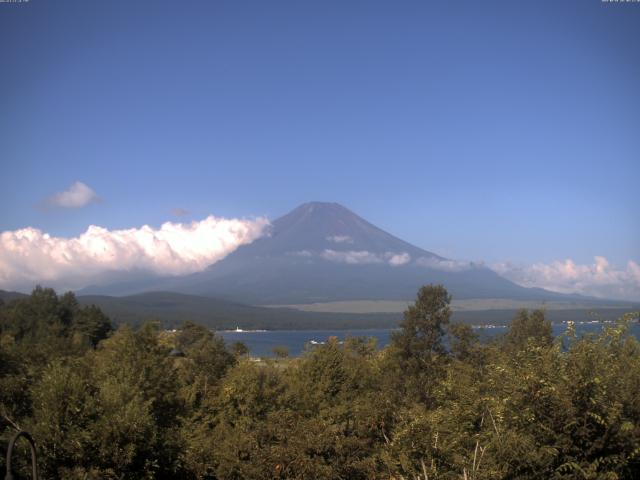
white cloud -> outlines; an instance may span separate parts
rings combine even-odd
[[[353,238],[347,235],[332,235],[334,236],[329,236],[325,238],[330,242],[337,243],[339,244],[342,243],[350,243],[348,244],[354,243],[354,242]]]
[[[411,257],[408,253],[404,252],[400,254],[392,254],[391,256],[388,260],[389,264],[393,266],[398,266],[406,264],[410,262],[411,258]]]
[[[48,198],[46,202],[48,206],[67,208],[80,208],[98,200],[98,197],[94,190],[82,182],[76,181],[66,190],[55,194]]]
[[[471,269],[474,265],[470,263],[471,262],[436,258],[434,257],[421,257],[416,260],[416,264],[423,267],[448,272],[458,272]]]
[[[359,251],[338,251],[327,249],[322,252],[321,256],[324,259],[340,263],[355,264],[367,264],[382,263],[382,259],[374,253],[363,250]]]
[[[399,266],[408,263],[411,258],[407,252],[397,253],[391,252],[379,253],[370,252],[365,250],[353,251],[338,251],[329,249],[325,249],[320,256],[327,260],[339,263],[354,264],[374,264],[387,263],[393,266]]]
[[[28,287],[38,282],[48,285],[64,283],[66,288],[80,288],[89,279],[103,272],[145,270],[164,275],[176,275],[196,272],[223,258],[239,246],[248,243],[261,236],[268,222],[264,217],[253,220],[227,219],[210,216],[203,220],[186,223],[166,222],[156,229],[146,225],[142,227],[122,230],[110,230],[93,225],[77,237],[69,238],[55,237],[31,227],[0,233],[0,288],[7,289]]]
[[[496,272],[517,283],[529,287],[539,287],[563,293],[576,293],[603,298],[620,299],[636,301],[640,300],[640,264],[630,260],[627,264],[625,269],[618,269],[612,266],[605,257],[595,256],[593,264],[577,264],[573,260],[555,261],[548,264],[541,263],[525,266],[505,262],[491,265]]]

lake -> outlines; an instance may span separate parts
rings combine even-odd
[[[348,336],[373,337],[377,339],[377,345],[381,348],[387,345],[390,341],[390,336],[393,329],[357,329],[355,330],[284,330],[262,331],[222,331],[216,332],[228,343],[240,341],[246,344],[250,351],[251,356],[258,357],[273,357],[273,348],[277,346],[287,347],[290,356],[299,356],[308,344],[324,342],[330,337],[334,336],[341,340]],[[583,335],[587,333],[599,333],[605,325],[614,325],[610,322],[605,323],[595,322],[593,323],[576,323],[576,330],[578,335]],[[474,327],[475,331],[480,334],[481,339],[488,339],[506,332],[508,326],[489,326],[485,327]],[[560,335],[566,331],[567,324],[553,324],[553,335]],[[637,322],[632,325],[632,333],[640,340],[640,326]]]

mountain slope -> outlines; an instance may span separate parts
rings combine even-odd
[[[358,299],[412,299],[419,286],[430,283],[443,283],[456,298],[496,298],[549,300],[571,298],[563,295],[538,289],[529,289],[517,285],[484,266],[455,262],[414,246],[376,227],[342,206],[334,203],[311,202],[300,206],[288,214],[274,221],[268,234],[250,244],[242,246],[221,261],[198,273],[149,286],[149,289],[161,289],[191,294],[219,297],[252,304],[275,304],[306,303]]]
[[[12,300],[21,298],[25,298],[28,296],[27,295],[19,292],[0,290],[0,301],[8,302]]]

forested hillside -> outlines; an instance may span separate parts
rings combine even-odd
[[[178,327],[187,319],[215,330],[243,329],[294,330],[336,329],[396,328],[402,317],[402,313],[355,313],[302,311],[292,308],[270,308],[254,306],[205,297],[165,292],[150,292],[124,297],[97,296],[89,295],[76,297],[80,305],[97,305],[116,324],[140,325],[148,321],[158,321],[165,328],[172,329]],[[577,305],[573,308],[551,309],[546,311],[547,318],[554,323],[561,323],[569,320],[578,321],[587,321],[596,318],[604,320],[613,320],[633,309],[631,305],[615,307],[590,304]],[[501,325],[508,324],[518,309],[493,309],[491,310],[460,310],[452,312],[452,319],[459,322],[480,325],[488,324]]]
[[[449,294],[440,285],[421,288],[414,305],[409,308],[390,346],[380,350],[367,338],[352,338],[341,344],[333,339],[292,360],[282,351],[277,361],[249,359],[242,345],[227,345],[208,329],[189,322],[173,333],[149,323],[137,328],[122,326],[116,330],[99,308],[79,305],[72,293],[59,296],[52,290],[37,288],[30,297],[10,300],[0,305],[0,443],[6,449],[7,439],[19,429],[29,430],[37,442],[42,479],[99,479],[417,479],[610,478],[629,479],[640,478],[640,343],[628,333],[628,322],[637,321],[632,314],[598,336],[578,338],[571,332],[555,340],[543,311],[521,312],[515,317],[507,334],[490,344],[481,344],[469,326],[450,322]],[[27,453],[23,448],[17,450],[18,470],[26,472]],[[4,471],[5,450],[0,451],[0,472]]]

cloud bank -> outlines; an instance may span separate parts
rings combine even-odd
[[[577,264],[572,260],[557,261],[547,264],[541,263],[525,266],[505,262],[491,265],[496,272],[521,285],[529,287],[539,287],[563,293],[575,293],[604,298],[640,301],[640,264],[630,260],[624,269],[615,269],[605,257],[595,256],[593,264]]]
[[[91,225],[82,235],[71,238],[55,237],[31,227],[0,233],[0,289],[21,289],[30,288],[36,283],[61,285],[67,288],[80,288],[88,279],[106,272],[142,270],[162,275],[180,275],[199,271],[223,258],[239,246],[250,242],[262,235],[269,222],[264,217],[253,220],[219,218],[210,216],[203,220],[186,223],[165,222],[158,230],[146,225],[140,228],[113,230]]]
[[[388,258],[388,261],[390,265],[394,266],[398,266],[406,264],[410,262],[411,258],[411,257],[408,253],[404,252],[403,253],[397,254],[391,254],[390,258]]]
[[[46,204],[51,207],[70,208],[80,208],[98,200],[98,197],[94,190],[82,182],[76,181],[65,191],[56,193],[46,200]]]
[[[362,250],[338,251],[330,249],[325,249],[320,255],[323,259],[339,263],[344,263],[353,265],[362,264],[376,264],[387,263],[392,266],[399,266],[408,263],[411,259],[410,255],[405,252],[397,253],[393,252],[377,253]]]
[[[423,267],[448,272],[459,272],[471,269],[475,266],[467,261],[454,260],[432,257],[420,257],[416,260],[416,264]]]

